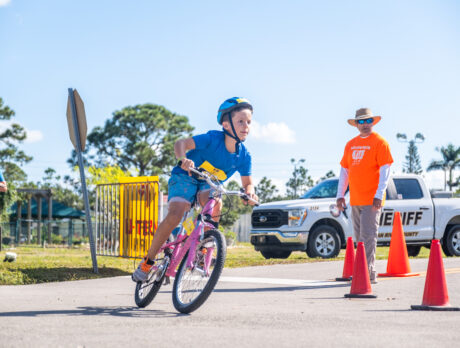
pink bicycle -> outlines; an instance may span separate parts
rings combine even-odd
[[[231,196],[238,196],[257,205],[259,204],[241,191],[227,191],[219,181],[207,173],[194,169],[190,169],[194,176],[205,180],[211,188],[209,200],[198,215],[195,222],[195,228],[188,236],[183,224],[188,213],[184,214],[176,240],[164,244],[146,281],[137,283],[135,291],[135,301],[138,307],[145,307],[150,304],[158,292],[165,279],[169,282],[169,277],[175,277],[172,294],[174,307],[181,313],[189,313],[199,308],[206,300],[213,290],[222,272],[226,257],[226,245],[225,238],[216,228],[217,224],[211,219],[216,200],[224,195]],[[211,228],[205,232],[205,227]]]

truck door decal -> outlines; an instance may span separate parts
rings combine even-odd
[[[415,231],[411,232],[404,232],[404,236],[407,237],[414,237],[418,236],[419,232],[418,231]],[[378,238],[391,238],[392,234],[391,232],[388,232],[384,233],[378,233]]]
[[[402,212],[401,217],[401,219],[403,226],[412,225],[418,225],[418,223],[423,217],[423,211],[411,211],[407,212]],[[392,226],[393,223],[394,213],[392,212],[383,211],[380,217],[379,225],[382,226]]]

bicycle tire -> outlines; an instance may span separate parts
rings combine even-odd
[[[161,259],[156,270],[151,272],[148,277],[148,280],[145,282],[137,282],[135,292],[135,303],[139,308],[143,308],[147,306],[152,302],[162,285],[165,277],[166,271],[170,262],[170,258],[167,254],[163,259]]]
[[[226,257],[226,244],[225,239],[219,231],[215,230],[210,230],[205,232],[203,240],[197,245],[197,251],[192,270],[187,269],[186,265],[189,251],[187,252],[180,265],[174,281],[172,294],[174,307],[180,312],[185,314],[193,312],[201,306],[207,299],[213,290],[222,272]],[[203,272],[200,272],[199,264],[203,261],[204,256],[201,251],[201,248],[208,248],[206,245],[211,242],[215,244],[211,265],[213,268],[208,278]],[[205,280],[202,290],[198,290],[196,286],[187,292],[187,282],[191,283],[195,280],[191,278],[201,277],[198,282]],[[185,302],[186,294],[198,295],[192,300]],[[189,272],[193,276],[189,278]]]

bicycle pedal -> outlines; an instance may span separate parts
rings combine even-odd
[[[170,283],[170,277],[168,276],[166,276],[164,280],[164,285],[169,285]]]

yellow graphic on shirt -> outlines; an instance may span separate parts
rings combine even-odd
[[[198,167],[203,169],[207,172],[216,177],[219,181],[223,181],[227,179],[227,175],[226,174],[223,170],[216,168],[211,164],[207,161],[205,161]]]

